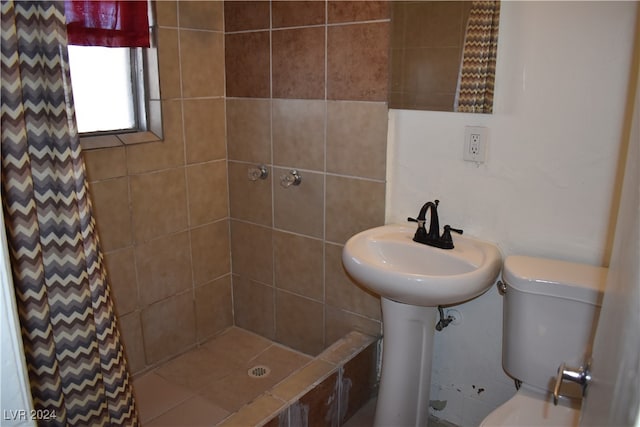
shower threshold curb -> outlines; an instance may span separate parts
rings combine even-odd
[[[241,425],[250,426],[262,426],[274,422],[281,427],[294,426],[305,417],[310,417],[309,408],[302,405],[301,400],[317,387],[324,384],[327,379],[335,375],[335,383],[333,389],[335,404],[329,408],[329,416],[343,418],[348,412],[352,413],[359,408],[349,407],[348,394],[351,384],[351,380],[343,377],[345,365],[366,350],[374,346],[373,350],[376,354],[372,365],[377,365],[380,344],[380,338],[367,335],[356,331],[352,331],[326,349],[311,361],[240,409],[221,422],[218,426],[229,427]],[[372,366],[373,377],[378,378],[378,366]],[[248,376],[253,369],[267,366],[255,366],[248,370]],[[339,420],[339,426],[347,419]],[[376,390],[371,390],[372,396]],[[378,387],[376,382],[373,388]]]

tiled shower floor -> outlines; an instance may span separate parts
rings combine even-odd
[[[134,388],[141,422],[144,427],[159,426],[214,426],[312,360],[311,357],[274,343],[264,338],[236,327],[231,327],[221,334],[197,348],[192,350],[141,376],[134,379]],[[266,366],[271,370],[268,374],[256,378],[249,375],[248,371],[257,366]]]

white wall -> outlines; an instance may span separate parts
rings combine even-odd
[[[407,216],[415,216],[424,201],[440,199],[440,222],[465,229],[465,233],[497,243],[505,255],[518,254],[550,257],[601,265],[607,261],[611,218],[621,142],[635,24],[636,2],[502,2],[494,114],[488,115],[394,110],[390,111],[387,200],[387,222],[404,222]],[[475,300],[457,307],[463,314],[463,323],[436,334],[431,399],[447,401],[447,406],[435,415],[461,425],[474,425],[515,391],[511,382],[503,373],[500,364],[502,300],[493,289]],[[489,127],[488,161],[480,166],[461,160],[465,125],[478,125]]]
[[[33,408],[28,380],[28,376],[23,348],[12,280],[8,249],[5,236],[4,217],[0,215],[0,270],[0,354],[2,355],[0,363],[0,425],[10,427],[36,426],[31,416]]]

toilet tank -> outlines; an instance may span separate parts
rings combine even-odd
[[[510,256],[505,259],[502,276],[506,289],[503,304],[503,367],[509,375],[536,389],[552,391],[559,366],[563,362],[569,367],[581,367],[590,355],[608,270],[606,268],[555,260],[520,256]],[[579,397],[578,389],[569,388],[560,392],[571,397]]]

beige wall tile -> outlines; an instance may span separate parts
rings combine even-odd
[[[169,235],[140,245],[136,248],[136,259],[138,274],[140,303],[143,307],[191,288],[192,284],[191,261],[189,243],[189,236],[187,232]]]
[[[157,22],[159,26],[177,27],[177,0],[164,0],[162,1],[156,1],[153,3],[155,7],[156,17]]]
[[[271,48],[272,56],[271,67],[272,97],[277,98],[308,99],[324,99],[325,93],[325,27],[307,27],[276,31],[271,32]]]
[[[195,325],[195,313],[193,307],[192,292],[186,292],[159,302],[144,309],[141,316],[143,329],[146,360],[148,364],[152,364],[183,351],[194,344],[196,340]]]
[[[128,203],[129,197],[128,179],[125,177],[108,180],[95,182],[90,185],[90,194],[92,201],[102,248],[105,252],[125,247],[130,245],[132,241],[132,235],[131,216]]]
[[[372,103],[329,101],[327,105],[327,171],[340,174],[384,180],[386,176],[386,148],[388,113],[386,103]]]
[[[328,23],[338,23],[388,19],[390,11],[388,1],[368,1],[364,2],[344,1],[338,1],[330,0],[328,3]]]
[[[381,319],[380,297],[362,288],[350,280],[343,268],[342,263],[342,254],[343,246],[331,244],[325,244],[325,291],[326,303],[336,307],[351,311],[376,320]]]
[[[118,316],[118,324],[125,350],[129,369],[132,374],[142,371],[146,365],[144,349],[142,328],[140,316],[140,312],[135,311],[126,315]]]
[[[226,95],[230,97],[267,98],[271,96],[271,39],[269,31],[252,31],[225,35],[225,71]],[[231,3],[241,3],[239,2],[227,2]],[[256,2],[267,4],[266,2]]]
[[[326,102],[317,100],[273,100],[273,164],[294,168],[309,169],[320,171],[324,171],[324,142],[325,116]]]
[[[179,63],[180,57],[179,52],[178,31],[174,29],[164,28],[159,28],[158,33],[158,47],[159,51],[158,58],[158,64],[160,80],[160,88],[162,99],[173,99],[178,98],[182,95],[180,70]],[[156,2],[159,3],[166,3],[164,2]]]
[[[82,154],[85,162],[88,182],[113,178],[126,176],[127,172],[126,167],[125,147],[118,147],[90,150],[83,150]]]
[[[229,237],[229,224],[227,220],[223,220],[214,223],[191,229],[191,251],[193,262],[193,280],[196,285],[204,284],[229,273],[231,269],[230,262]]]
[[[385,188],[385,182],[372,181],[327,175],[326,180],[326,240],[338,243],[344,243],[353,235],[363,230],[384,224]]]
[[[311,0],[305,1],[296,1],[287,0],[283,1],[272,1],[272,24],[273,28],[289,27],[324,24],[326,22],[325,17],[325,2]]]
[[[276,294],[276,339],[277,341],[306,354],[313,355],[319,354],[324,349],[324,315],[323,304],[312,300],[291,294],[287,292],[278,290]]]
[[[383,102],[387,101],[388,84],[389,40],[390,22],[375,22],[352,25],[345,25],[329,26],[327,36],[327,99],[334,99],[372,101],[379,101]]]
[[[315,358],[312,362],[295,373],[287,377],[283,382],[279,384],[271,390],[271,394],[285,401],[289,401],[301,395],[306,390],[323,378],[328,377],[331,372],[336,369],[336,365]]]
[[[280,289],[285,289],[294,293],[321,301],[324,299],[323,276],[323,261],[324,257],[322,241],[279,231],[273,232],[275,284]]]
[[[254,332],[264,337],[271,339],[275,339],[274,288],[242,277],[234,274],[233,279],[233,297],[235,324],[240,327]]]
[[[257,166],[256,164],[228,161],[229,175],[229,193],[230,213],[233,218],[249,221],[268,226],[272,226],[272,181],[273,177],[271,168],[267,168],[269,175],[265,180],[259,179],[252,182],[248,177],[248,169]]]
[[[231,275],[227,275],[195,289],[195,303],[197,340],[201,341],[206,338],[218,333],[233,325]]]
[[[273,270],[272,255],[273,251],[272,236],[272,229],[267,227],[231,220],[231,245],[233,273],[241,275],[245,278],[255,280],[266,284],[271,285],[273,281]]]
[[[182,76],[182,93],[184,97],[224,96],[224,57],[223,36],[220,32],[197,31],[180,29],[179,33],[180,41],[180,60]]]
[[[223,30],[223,1],[185,1],[183,0],[178,3],[179,11],[179,25],[183,28],[188,28],[208,30]]]
[[[187,167],[187,179],[188,185],[190,225],[196,226],[226,217],[228,216],[228,203],[227,178],[226,161],[215,161]]]
[[[127,167],[130,174],[134,174],[153,171],[167,168],[180,166],[184,165],[184,151],[182,117],[182,109],[180,101],[164,101],[162,104],[162,111],[164,135],[162,142],[155,142],[131,145],[126,146],[127,162]]]
[[[300,173],[302,180],[301,185],[284,188],[279,184],[281,175],[290,173],[288,169],[274,168],[274,178],[278,183],[274,185],[274,227],[315,237],[323,238],[324,229],[323,223],[324,185],[324,178],[323,174],[305,171]]]
[[[381,329],[381,322],[378,320],[373,320],[329,305],[325,305],[325,339],[327,346],[343,337],[350,332],[354,330],[359,331],[372,336],[380,336],[382,332]]]
[[[133,247],[129,247],[112,252],[106,253],[105,258],[109,282],[111,289],[111,294],[113,298],[117,313],[120,315],[126,314],[138,308],[138,291]]]
[[[234,1],[224,2],[224,8],[225,30],[229,32],[262,29],[268,29],[270,26],[270,5],[263,1],[244,1],[238,2]]]
[[[189,164],[221,159],[226,159],[225,122],[225,112],[224,99],[219,98],[215,99],[198,99],[184,100],[184,120],[185,132],[186,160]]]
[[[131,201],[133,213],[133,221],[136,241],[141,242],[173,232],[185,229],[187,225],[187,205],[185,173],[183,169],[173,169],[160,172],[131,176]]]
[[[230,160],[240,160],[267,164],[271,163],[271,101],[267,100],[243,99],[227,99],[226,103],[227,123],[227,136],[228,156]]]

